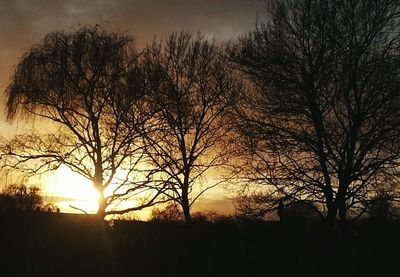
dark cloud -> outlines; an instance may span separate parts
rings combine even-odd
[[[165,36],[174,31],[184,30],[192,32],[200,31],[209,37],[213,37],[219,40],[235,39],[240,34],[245,32],[254,26],[257,14],[261,19],[265,13],[265,0],[94,0],[90,1],[80,0],[63,1],[59,0],[0,0],[0,89],[2,93],[9,81],[14,66],[18,63],[18,58],[34,44],[39,42],[47,33],[58,30],[71,30],[79,25],[94,24],[101,24],[112,31],[117,30],[134,36],[139,47],[152,40],[155,36],[159,38]],[[8,133],[13,133],[15,125],[4,125],[3,106],[0,106],[0,128]],[[0,102],[3,103],[4,96],[0,92]]]
[[[0,0],[0,90],[3,91],[7,85],[13,67],[17,62],[19,57],[33,44],[39,42],[44,35],[54,30],[68,30],[78,25],[93,24],[103,24],[109,29],[125,32],[136,37],[139,47],[155,37],[162,37],[173,31],[184,29],[193,32],[201,31],[209,37],[214,37],[221,40],[234,39],[241,33],[245,32],[254,26],[257,14],[261,18],[265,12],[265,0],[113,0],[95,0],[91,1],[79,0],[64,1],[58,0]],[[0,125],[2,125],[2,116],[0,116]]]

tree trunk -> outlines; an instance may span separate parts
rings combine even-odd
[[[182,196],[182,205],[181,205],[183,210],[185,222],[188,224],[190,224],[192,223],[192,219],[190,213],[190,208],[189,204],[188,195],[187,191],[183,191]]]
[[[348,182],[346,182],[346,179],[340,181],[339,186],[337,197],[336,199],[337,205],[339,212],[339,223],[342,224],[346,222],[347,218],[346,196],[347,192]]]
[[[350,234],[349,233],[347,222],[347,212],[346,203],[345,199],[340,199],[340,202],[338,203],[339,215],[339,230],[342,236],[346,236]]]
[[[339,203],[339,222],[341,223],[345,223],[347,220],[347,213],[346,204],[344,203]]]
[[[337,207],[334,202],[333,196],[333,192],[330,186],[326,188],[325,192],[327,211],[327,219],[326,217],[328,228],[329,228],[333,230],[335,226],[336,222],[337,212]]]
[[[339,213],[339,226],[338,224],[340,234],[341,236],[345,236],[349,235],[349,232],[347,224],[347,211],[346,198],[348,183],[344,180],[346,179],[340,181],[339,186],[338,192],[336,200]]]
[[[97,214],[98,218],[102,220],[104,219],[106,215],[105,212],[107,205],[106,201],[105,200],[103,192],[99,192],[98,207]]]
[[[100,163],[98,160],[95,167],[95,173],[93,183],[94,188],[97,190],[99,195],[98,200],[98,206],[97,215],[99,219],[103,220],[105,216],[105,210],[107,206],[107,205],[106,201],[104,197],[103,178],[103,170],[102,165],[100,159]]]
[[[335,226],[337,214],[337,207],[335,205],[331,204],[327,206],[328,211],[327,212],[327,223],[329,227],[333,229]]]

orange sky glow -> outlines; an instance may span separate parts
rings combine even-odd
[[[107,29],[133,35],[139,48],[153,39],[167,36],[170,32],[182,30],[193,32],[202,32],[208,37],[223,41],[234,40],[241,34],[251,29],[255,25],[257,18],[262,17],[265,6],[264,0],[222,0],[218,1],[210,0],[197,1],[193,0],[173,0],[169,1],[147,0],[79,1],[81,0],[65,1],[42,0],[34,1],[22,0],[18,1],[10,0],[0,1],[0,59],[2,63],[0,70],[0,90],[4,91],[8,85],[13,69],[24,52],[44,37],[47,33],[58,30],[70,30],[75,26],[90,24],[101,24]],[[97,193],[93,188],[90,182],[83,177],[62,166],[57,171],[31,180],[31,183],[40,184],[43,194],[50,199],[64,212],[80,212],[70,206],[76,207],[90,213],[95,213],[97,209]],[[233,212],[233,204],[227,197],[226,191],[221,188],[216,188],[205,193],[194,206],[193,210],[213,210],[225,214]],[[39,130],[48,129],[46,122],[36,121],[28,123],[16,120],[12,122],[6,122],[2,105],[0,111],[0,126],[3,137],[11,137],[16,134],[32,128]],[[151,211],[148,209],[138,214],[141,219],[147,219]],[[212,176],[206,176],[202,183],[212,182]],[[4,104],[4,96],[0,93],[0,101]]]

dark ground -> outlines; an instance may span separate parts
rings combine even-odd
[[[345,236],[329,234],[318,224],[304,227],[285,225],[275,222],[237,222],[197,223],[192,226],[181,224],[145,222],[114,222],[113,227],[106,227],[93,216],[50,214],[35,214],[0,215],[1,224],[0,235],[1,245],[0,276],[172,276],[400,276],[400,263],[398,251],[400,244],[400,222],[372,223],[366,221],[351,224],[351,235]]]

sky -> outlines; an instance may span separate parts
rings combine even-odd
[[[101,24],[112,31],[116,30],[134,36],[139,47],[148,42],[152,41],[154,37],[160,38],[174,31],[184,30],[192,32],[200,31],[209,37],[214,37],[219,40],[230,40],[254,27],[257,18],[261,18],[265,11],[265,0],[91,0],[73,0],[69,1],[53,0],[0,0],[0,88],[2,92],[7,86],[13,67],[18,62],[18,58],[34,44],[39,42],[47,33],[58,30],[70,30],[79,25],[94,24]]]
[[[54,0],[0,0],[0,102],[0,128],[2,136],[12,136],[27,124],[18,121],[10,123],[5,122],[3,105],[4,101],[3,93],[9,82],[13,69],[22,55],[33,45],[40,42],[43,37],[49,32],[63,30],[67,31],[83,25],[92,24],[100,24],[110,31],[116,31],[130,35],[134,37],[139,48],[157,38],[168,36],[171,32],[183,30],[196,33],[201,32],[209,38],[214,38],[219,41],[235,40],[241,34],[245,33],[253,28],[258,20],[262,19],[266,13],[265,8],[265,0],[91,0],[72,0],[68,1]],[[206,198],[200,205],[205,205],[218,210],[219,200],[221,205],[226,205],[227,199],[215,197],[214,202]],[[34,127],[40,129],[40,125]]]

